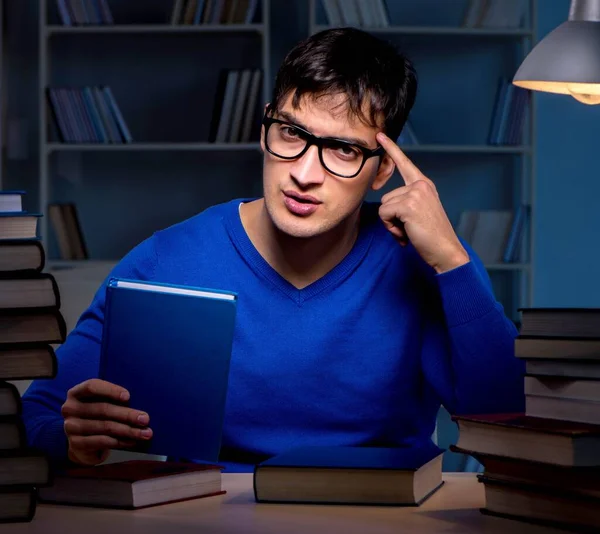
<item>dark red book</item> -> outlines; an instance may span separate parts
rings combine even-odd
[[[529,460],[567,466],[600,466],[600,425],[595,425],[570,421],[529,416],[524,414],[483,414],[468,416],[451,416],[458,425],[459,435],[456,446],[460,448],[480,453],[492,454],[525,460]]]
[[[167,462],[148,460],[131,460],[122,462],[113,463],[90,467],[74,467],[55,473],[52,486],[39,489],[39,501],[57,504],[78,505],[112,508],[134,509],[168,503],[223,494],[221,483],[221,466],[210,464]]]

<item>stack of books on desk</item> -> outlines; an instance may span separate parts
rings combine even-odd
[[[42,273],[45,261],[45,252],[37,235],[37,223],[39,215],[25,211],[22,203],[24,191],[0,191],[0,522],[29,521],[34,517],[36,506],[36,488],[50,483],[50,474],[47,459],[41,452],[28,448],[25,429],[21,416],[22,405],[19,390],[12,381],[39,378],[53,378],[56,373],[56,358],[51,343],[61,343],[65,336],[65,325],[59,310],[60,301],[57,286],[52,276]]]
[[[515,342],[515,355],[526,363],[525,383],[526,405],[525,414],[453,416],[459,427],[459,440],[451,450],[472,455],[484,465],[484,471],[478,478],[485,486],[486,504],[483,513],[568,528],[574,527],[600,531],[600,378],[600,309],[571,309],[529,308],[523,310],[521,331]]]

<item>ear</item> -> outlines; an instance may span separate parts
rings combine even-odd
[[[395,169],[395,164],[390,156],[386,152],[381,156],[381,160],[376,174],[371,185],[371,189],[375,191],[381,189],[385,185],[392,175]]]

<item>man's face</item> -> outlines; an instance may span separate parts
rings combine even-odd
[[[299,158],[291,160],[282,159],[266,151],[263,126],[261,140],[264,157],[263,181],[265,205],[273,224],[281,231],[293,237],[306,238],[321,235],[334,228],[357,212],[369,189],[378,189],[383,186],[393,171],[393,164],[387,155],[380,166],[381,156],[368,158],[359,174],[351,178],[343,178],[329,172],[323,167],[319,158],[318,147],[313,145]],[[369,149],[376,149],[378,145],[375,136],[380,129],[364,124],[359,118],[350,116],[344,103],[345,97],[340,95],[316,99],[309,95],[302,96],[299,108],[293,109],[289,94],[273,117],[296,125],[317,136],[348,140]],[[289,137],[295,135],[294,129],[286,128],[284,133]]]

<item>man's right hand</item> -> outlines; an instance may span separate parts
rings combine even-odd
[[[122,448],[133,447],[138,441],[151,439],[152,431],[148,426],[149,418],[147,413],[130,408],[125,405],[129,399],[129,392],[122,387],[99,379],[90,379],[71,388],[68,392],[66,402],[62,405],[61,412],[64,419],[64,429],[68,439],[68,456],[71,461],[85,465],[96,465],[107,459],[112,448]]]

